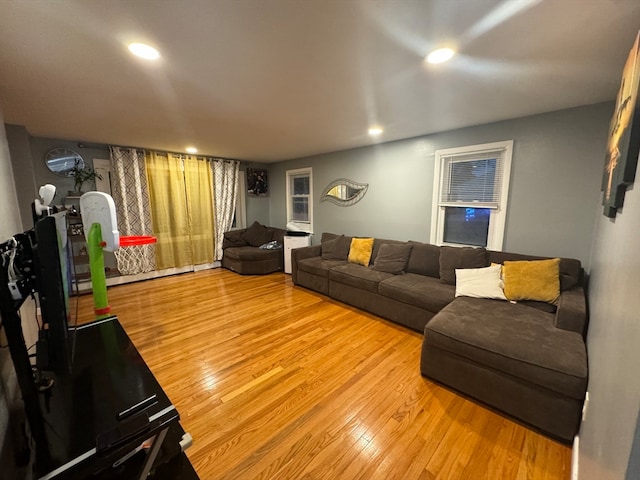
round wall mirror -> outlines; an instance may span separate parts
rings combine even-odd
[[[67,148],[55,148],[47,153],[45,156],[45,161],[47,166],[50,171],[58,175],[66,177],[71,176],[71,170],[76,166],[81,169],[85,168],[85,163],[82,157],[76,152]]]

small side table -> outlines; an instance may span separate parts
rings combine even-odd
[[[309,246],[311,237],[309,233],[304,235],[284,235],[284,271],[287,275],[292,273],[291,255],[291,250],[298,248]]]

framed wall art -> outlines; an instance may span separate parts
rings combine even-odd
[[[250,196],[268,196],[268,175],[266,169],[251,168],[247,168],[247,191]]]
[[[638,101],[638,93],[640,82],[640,31],[625,63],[620,87],[617,97],[614,114],[611,121],[602,183],[604,215],[610,218],[615,218],[618,209],[623,206],[624,198],[627,187],[634,182],[640,148],[640,105]]]

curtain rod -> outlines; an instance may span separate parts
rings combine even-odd
[[[203,158],[210,158],[222,160],[235,161],[239,162],[242,165],[248,166],[253,165],[254,162],[244,160],[240,160],[231,158],[217,157],[201,155],[193,155],[188,153],[167,151],[151,150],[153,151],[157,151],[161,153],[166,153],[170,154],[177,155],[193,156]],[[112,145],[97,143],[78,142],[77,145],[80,148],[88,148],[109,151]],[[132,149],[141,151],[145,151],[146,149],[139,147],[129,146],[113,145],[122,148]]]

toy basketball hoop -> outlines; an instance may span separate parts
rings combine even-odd
[[[152,236],[120,236],[117,226],[116,210],[114,202],[111,196],[102,192],[89,192],[82,195],[80,199],[81,212],[87,245],[94,302],[94,311],[97,318],[104,318],[110,314],[111,308],[108,303],[103,251],[114,252],[118,265],[118,270],[124,275],[150,271],[155,269],[155,257],[152,244],[158,240]]]
[[[120,236],[119,241],[119,248],[113,252],[116,257],[118,268],[121,274],[128,275],[146,272],[155,270],[155,256],[151,250],[153,244],[157,243],[157,238],[153,236]]]

